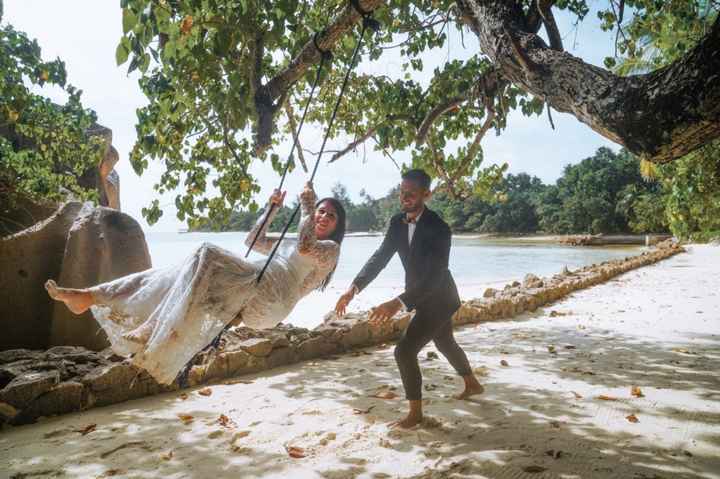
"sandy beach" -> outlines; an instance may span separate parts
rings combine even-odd
[[[4,429],[0,434],[0,477],[281,478],[449,478],[720,478],[720,247],[690,245],[687,253],[625,274],[597,287],[575,293],[551,306],[517,318],[462,328],[456,333],[486,387],[485,394],[472,401],[456,401],[449,396],[460,389],[461,381],[430,345],[421,353],[427,418],[422,426],[406,431],[389,429],[387,424],[406,410],[391,345],[291,366],[217,384],[39,421],[36,425]]]

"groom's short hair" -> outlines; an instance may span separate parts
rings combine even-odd
[[[422,169],[417,168],[405,171],[401,176],[402,180],[408,180],[416,182],[420,186],[425,189],[429,190],[431,183],[431,177]]]

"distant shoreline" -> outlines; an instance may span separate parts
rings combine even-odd
[[[456,233],[452,235],[453,239],[468,240],[493,240],[510,241],[522,243],[545,243],[562,244],[570,246],[581,246],[646,245],[647,237],[651,238],[650,245],[671,236],[666,234],[598,234],[594,235],[579,234],[556,235],[537,233],[522,234],[482,233]],[[358,232],[348,232],[345,237],[352,238],[375,237],[382,237],[384,232]],[[280,236],[278,232],[267,233],[268,238],[276,238]],[[202,231],[178,231],[178,233],[213,233]],[[224,233],[249,233],[246,231],[225,231]],[[298,233],[287,233],[286,237],[295,238]]]

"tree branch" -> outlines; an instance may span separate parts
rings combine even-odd
[[[275,100],[283,97],[297,80],[301,78],[310,66],[320,61],[321,55],[311,38],[305,45],[297,56],[291,61],[287,67],[272,78],[255,92],[255,99],[257,114],[257,119],[255,135],[255,147],[256,153],[260,154],[271,144],[274,127],[273,116],[283,102],[273,105]],[[323,50],[331,50],[340,40],[362,17],[349,2],[341,13],[336,16],[318,37],[317,42],[319,48]],[[383,0],[359,0],[360,8],[366,11],[373,11],[387,2]]]
[[[298,156],[300,162],[305,173],[308,173],[308,168],[305,160],[304,155],[298,134],[299,134],[293,108],[290,101],[285,102],[285,109],[293,137],[293,139],[296,143],[296,149]]]
[[[555,50],[562,51],[564,50],[561,36],[553,14],[551,8],[555,0],[537,0],[538,10],[539,12],[550,42],[550,47]]]
[[[461,104],[468,100],[470,96],[469,95],[453,97],[440,104],[435,106],[427,115],[420,125],[416,138],[416,146],[420,146],[426,142],[429,131],[433,123],[442,115],[456,108]]]
[[[362,135],[349,144],[344,148],[334,154],[328,162],[328,163],[332,163],[338,159],[351,151],[356,150],[357,146],[363,143],[368,139],[373,136],[379,125],[377,125],[367,130],[363,135]]]
[[[633,153],[652,162],[661,163],[679,158],[720,137],[720,45],[720,19],[716,19],[708,35],[683,57],[668,66],[647,74],[623,77],[585,62],[569,53],[552,49],[538,36],[525,30],[526,22],[522,9],[512,3],[498,0],[456,0],[460,11],[479,40],[480,48],[501,71],[502,76],[527,92],[544,99],[555,110],[571,114],[597,132],[612,141],[624,146]],[[519,57],[528,59],[538,66],[537,74],[528,76]]]

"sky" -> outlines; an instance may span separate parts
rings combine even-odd
[[[159,198],[165,212],[159,222],[151,226],[142,218],[141,209],[158,196],[151,187],[162,174],[161,164],[154,164],[140,177],[133,170],[127,158],[135,141],[136,109],[148,103],[137,84],[138,73],[127,75],[127,65],[116,66],[114,52],[122,34],[120,0],[5,0],[4,24],[8,23],[39,41],[45,59],[61,58],[66,64],[69,83],[83,90],[83,104],[97,112],[99,123],[113,130],[113,143],[121,158],[115,169],[120,176],[121,209],[136,219],[146,231],[176,231],[186,226],[175,217],[172,193]],[[482,141],[485,165],[508,163],[510,173],[525,172],[538,177],[546,183],[553,183],[561,174],[564,167],[593,155],[600,146],[618,147],[569,115],[553,111],[555,130],[550,127],[546,114],[529,118],[516,111],[509,116],[507,129],[499,136],[490,131]],[[337,181],[343,182],[353,200],[359,200],[359,192],[363,189],[373,197],[384,196],[399,180],[399,174],[393,163],[380,152],[373,152],[369,144],[365,156],[360,152],[345,156],[333,164],[322,164],[314,185],[319,196],[326,196]],[[576,29],[572,17],[560,14],[556,15],[566,51],[601,67],[603,58],[612,53],[612,35],[601,31],[594,11],[605,2],[590,2],[592,10]],[[446,49],[423,58],[427,68],[416,80],[428,82],[434,66],[440,66],[448,59],[466,58],[477,52],[477,42],[472,34],[466,33],[463,48],[457,31],[453,29]],[[280,179],[268,164],[257,161],[250,170],[258,177],[262,190],[256,199],[261,205]],[[392,55],[373,63],[364,60],[359,66],[363,71],[399,75],[399,63]],[[317,126],[305,126],[301,140],[303,147],[317,151],[323,131]],[[305,180],[303,171],[296,168],[286,183],[289,197],[298,194]],[[64,98],[51,88],[39,90],[57,102]],[[327,145],[328,151],[345,147],[346,140],[339,139]],[[289,150],[289,144],[280,144],[275,151],[284,159]],[[409,161],[409,154],[392,155],[400,162]]]

